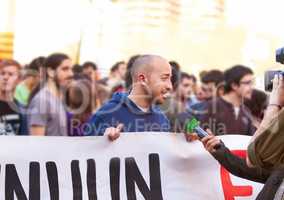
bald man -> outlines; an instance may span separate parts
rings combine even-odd
[[[86,135],[108,135],[111,140],[113,140],[119,137],[120,132],[169,132],[170,128],[169,122],[165,115],[161,111],[157,105],[162,104],[169,96],[172,89],[171,78],[171,67],[167,60],[159,56],[153,55],[144,55],[137,58],[133,65],[131,72],[133,83],[131,91],[129,94],[123,93],[118,93],[114,94],[111,100],[101,107],[91,119],[89,127],[85,128]]]

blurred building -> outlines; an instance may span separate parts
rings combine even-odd
[[[85,41],[82,50],[82,61],[92,58],[99,63],[100,68],[107,74],[109,67],[117,60],[127,60],[131,55],[135,54],[152,53],[161,55],[169,59],[173,59],[179,61],[182,65],[183,69],[191,73],[198,74],[202,69],[214,68],[225,69],[237,63],[247,64],[253,67],[262,63],[271,63],[272,54],[268,55],[262,48],[253,48],[262,46],[266,49],[270,49],[272,45],[271,37],[260,35],[256,42],[251,39],[256,37],[250,25],[244,25],[249,21],[253,21],[248,14],[251,14],[251,8],[256,0],[243,1],[227,0],[114,0],[110,1],[94,1],[93,14],[96,16],[90,20],[89,27],[85,34]],[[261,60],[257,64],[255,60]],[[246,7],[247,4],[252,6]],[[267,64],[262,68],[266,68]]]
[[[125,33],[142,33],[140,32],[146,33],[154,31],[161,31],[170,29],[170,27],[175,27],[178,23],[180,17],[181,11],[181,0],[144,0],[146,1],[136,0],[128,1],[122,0],[118,0],[114,2],[123,8],[124,11],[122,20]]]
[[[121,29],[122,31],[121,36],[121,40],[124,41],[123,45],[121,50],[127,55],[131,55],[141,53],[153,53],[160,54],[165,56],[169,55],[169,52],[171,44],[171,37],[175,35],[176,31],[178,30],[179,22],[181,15],[181,11],[182,7],[181,0],[144,0],[146,1],[136,0],[128,1],[122,0],[118,0],[114,3],[122,10],[121,15]]]
[[[126,55],[130,55],[138,53],[156,53],[164,56],[170,59],[174,59],[178,60],[182,63],[193,63],[192,65],[203,67],[208,64],[202,65],[207,51],[203,44],[207,43],[214,38],[214,35],[218,35],[218,31],[224,29],[224,21],[225,4],[224,0],[137,0],[133,0],[129,1],[121,0],[117,0],[114,2],[122,11],[121,21],[122,31],[121,39],[125,44],[121,50]],[[210,61],[212,54],[206,60]],[[187,66],[189,71],[189,66]]]
[[[180,31],[185,34],[192,33],[190,32],[197,31],[202,31],[204,32],[213,31],[220,27],[224,25],[225,0],[181,0],[181,16],[179,21],[180,27]]]
[[[14,27],[15,7],[15,1],[13,0],[1,0],[0,3],[0,59],[9,59],[13,58],[14,38]]]
[[[111,65],[119,60],[127,60],[131,55],[148,53],[161,55],[170,60],[177,60],[182,66],[185,71],[197,74],[204,69],[216,68],[225,69],[235,64],[246,64],[255,68],[257,73],[262,76],[263,71],[275,65],[275,57],[274,53],[276,48],[283,46],[284,41],[283,37],[284,29],[275,20],[282,17],[283,0],[266,0],[262,1],[256,0],[78,0],[74,1],[66,0],[0,0],[0,58],[13,57],[23,63],[27,63],[33,58],[40,55],[47,55],[53,52],[63,51],[81,63],[87,60],[96,61],[103,75],[107,75]]]
[[[0,60],[3,59],[12,59],[13,57],[13,46],[14,36],[12,32],[0,32]]]
[[[91,19],[85,29],[80,60],[83,61],[92,59],[100,65],[103,75],[107,75],[109,67],[118,60],[127,60],[132,54],[153,53],[164,55],[171,50],[167,48],[168,44],[165,38],[170,37],[172,33],[178,30],[178,23],[180,16],[181,7],[180,0],[133,0],[129,1],[125,0],[115,0],[111,1],[93,1],[93,9],[90,14]]]

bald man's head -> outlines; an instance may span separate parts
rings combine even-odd
[[[168,61],[160,56],[154,55],[143,55],[136,59],[133,65],[131,72],[133,83],[133,88],[138,89],[144,94],[146,94],[151,97],[151,101],[159,104],[163,102],[168,96],[169,92],[172,88],[171,80],[172,72],[171,67]]]
[[[160,56],[156,55],[143,55],[136,59],[131,70],[131,75],[133,82],[136,82],[138,80],[139,76],[139,74],[143,74],[147,76],[152,73],[156,71],[154,70],[158,70],[164,67],[170,67],[170,66],[167,60]]]

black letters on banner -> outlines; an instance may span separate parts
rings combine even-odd
[[[59,191],[58,178],[58,174],[57,167],[55,163],[56,162],[47,162],[46,164],[46,168],[48,179],[50,194],[50,200],[59,200]]]
[[[89,200],[97,200],[97,196],[96,183],[96,165],[95,160],[91,159],[90,159],[88,160],[87,161],[87,182],[88,194]]]
[[[118,158],[112,158],[110,162],[110,166],[109,170],[110,176],[110,180],[111,194],[112,200],[120,200],[120,159]]]
[[[136,184],[140,192],[146,200],[163,200],[160,169],[160,162],[158,154],[149,154],[149,187],[147,184],[138,167],[134,157],[125,158],[125,172],[126,184],[127,200],[136,200],[137,198],[135,188],[135,184]],[[28,199],[14,164],[7,164],[5,167],[5,200],[14,200],[14,196],[18,200],[40,200],[41,187],[40,166],[40,162],[30,162],[29,173],[29,196]],[[121,167],[120,158],[116,157],[110,160],[109,166],[110,186],[111,200],[120,200],[120,173]],[[57,167],[55,162],[50,161],[46,163],[46,169],[50,195],[50,200],[59,200],[59,180]],[[71,160],[71,172],[73,191],[73,200],[83,200],[83,187],[80,168],[79,160]],[[89,159],[87,162],[87,171],[86,175],[88,195],[88,200],[97,200],[96,163],[94,159]],[[0,173],[1,171],[1,164],[0,166]]]
[[[159,154],[150,154],[149,156],[150,186],[150,190],[148,187],[145,181],[140,172],[136,162],[134,158],[125,158],[126,182],[127,196],[128,200],[136,200],[135,183],[136,183],[141,193],[145,199],[146,200],[163,200],[161,185],[160,168]]]
[[[32,200],[39,200],[40,198],[40,163],[38,162],[31,162],[30,165],[30,174],[29,181],[30,179],[29,194],[29,199]]]
[[[8,200],[14,200],[14,193],[15,193],[18,200],[27,200],[27,197],[21,183],[14,164],[8,164],[6,165],[5,186],[5,199]],[[30,164],[29,185],[29,200],[36,200],[40,199],[40,166],[38,162],[31,162]]]
[[[82,186],[81,175],[79,165],[79,161],[77,160],[73,160],[71,163],[71,174],[72,178],[73,192],[73,200],[82,200]]]

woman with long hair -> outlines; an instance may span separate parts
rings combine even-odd
[[[84,75],[75,75],[73,81],[67,89],[66,91],[65,100],[67,106],[68,114],[67,112],[68,130],[68,136],[84,136],[84,130],[90,117],[91,117],[97,106],[96,93],[94,89],[95,85],[92,85],[90,78]]]

